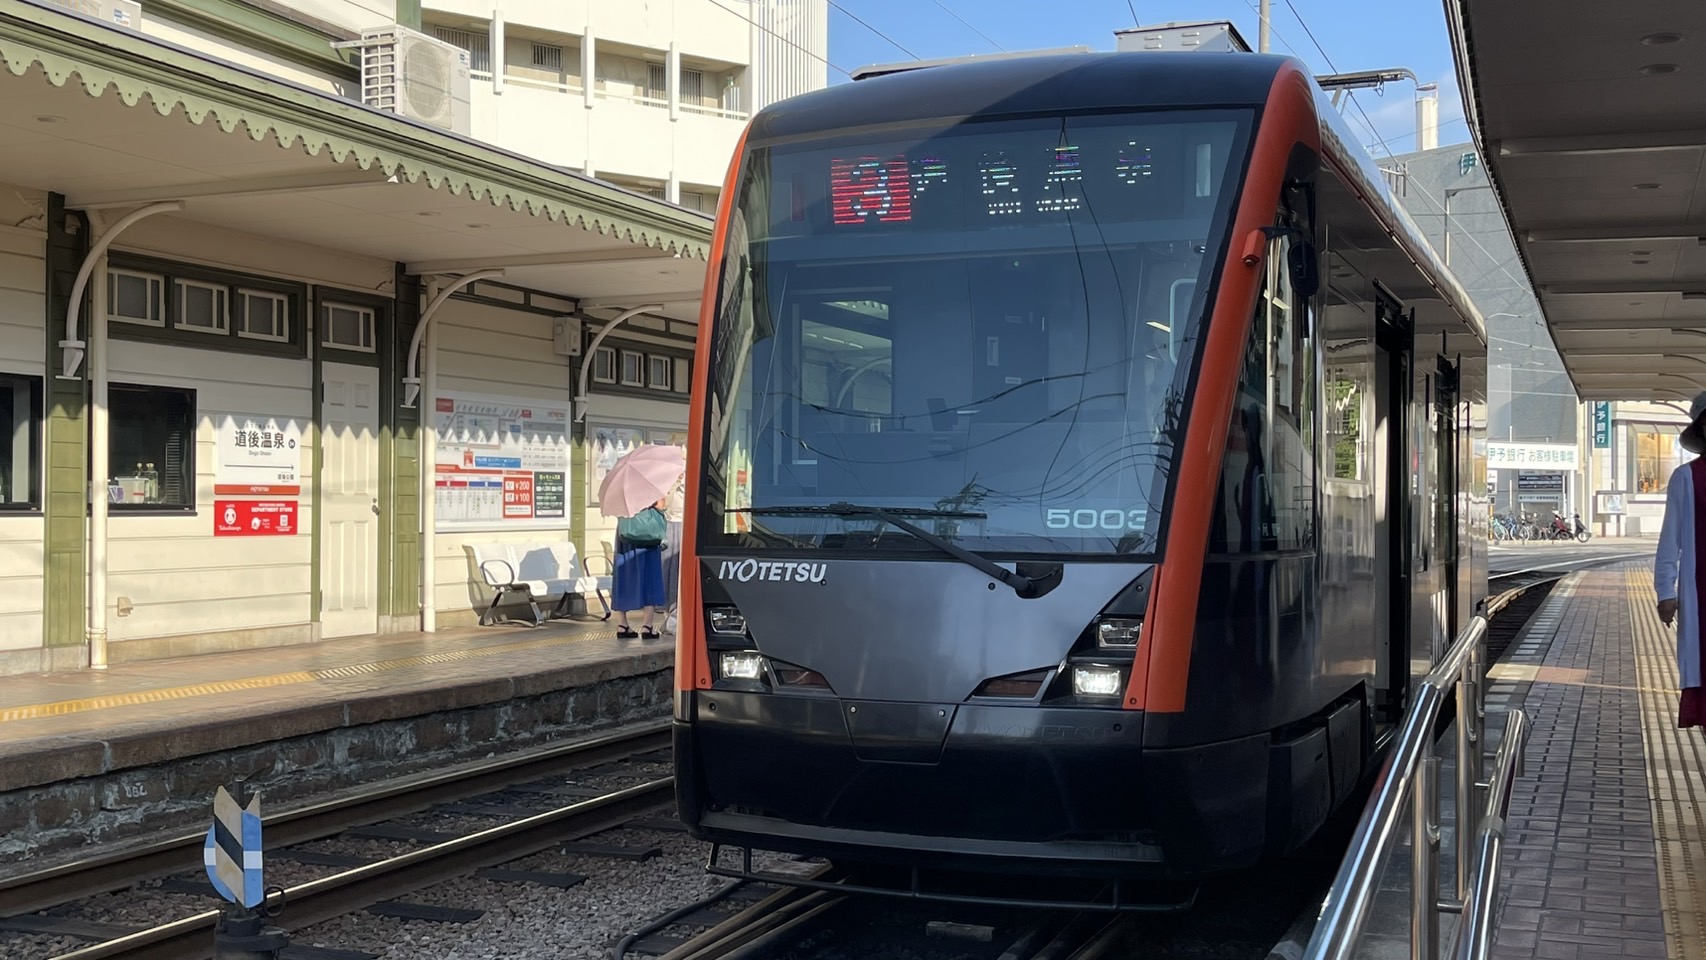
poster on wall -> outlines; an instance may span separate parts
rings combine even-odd
[[[216,500],[214,506],[215,536],[294,536],[298,530],[297,502],[293,500],[276,501],[254,500]]]
[[[218,417],[217,457],[214,493],[220,496],[296,496],[300,495],[301,427],[294,419],[243,414],[223,414]]]
[[[435,468],[436,511],[439,525],[509,527],[541,521],[560,521],[566,514],[563,493],[570,467],[569,414],[566,404],[452,393],[437,397],[435,414],[438,434]]]

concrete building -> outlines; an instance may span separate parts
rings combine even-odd
[[[827,85],[827,0],[666,0],[644,3],[585,0],[525,0],[501,5],[490,0],[427,0],[421,15],[424,31],[469,52],[472,134],[475,138],[694,209],[711,213],[732,151],[751,113],[774,101]]]
[[[1549,519],[1552,511],[1586,511],[1588,500],[1580,409],[1575,392],[1552,343],[1486,177],[1481,159],[1470,144],[1429,146],[1437,135],[1437,91],[1422,89],[1417,105],[1419,144],[1429,148],[1379,161],[1398,196],[1483,312],[1489,333],[1487,464],[1495,511],[1502,514],[1528,513]],[[1427,346],[1418,343],[1418,359]]]
[[[422,12],[415,0],[59,0],[18,0],[0,8],[0,402],[12,434],[0,455],[0,672],[33,671],[472,623],[491,598],[471,548],[491,544],[532,555],[573,546],[572,574],[607,574],[608,526],[593,503],[602,466],[633,443],[682,443],[711,217],[586,176],[624,173],[691,193],[715,190],[746,111],[810,70],[751,35],[749,20],[788,20],[790,4],[541,3],[502,26],[488,8]],[[424,34],[483,17],[502,41],[503,69],[462,86],[463,52]],[[618,79],[655,56],[667,64],[662,105],[624,101]],[[562,91],[516,85],[539,46],[562,49]],[[578,95],[567,90],[574,63],[595,83]],[[808,16],[790,29],[822,31]]]
[[[1688,423],[1687,403],[1663,401],[1596,401],[1584,405],[1585,430],[1589,437],[1587,452],[1589,506],[1597,534],[1656,537],[1663,519],[1668,479],[1675,468],[1695,457],[1681,448],[1677,438]],[[1583,511],[1584,521],[1591,515]]]

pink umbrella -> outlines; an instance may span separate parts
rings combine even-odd
[[[685,454],[681,448],[667,445],[649,445],[639,447],[619,459],[606,474],[599,487],[600,511],[607,517],[631,517],[662,499],[685,472]]]

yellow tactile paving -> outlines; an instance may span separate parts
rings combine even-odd
[[[134,691],[87,698],[0,708],[0,722],[40,719],[87,711],[162,702],[215,694],[244,691],[285,685],[347,678],[419,666],[441,664],[557,646],[589,640],[615,638],[614,628],[592,632],[572,632],[531,640],[360,663],[156,689]]]
[[[1631,565],[1626,572],[1638,674],[1647,775],[1669,956],[1675,960],[1703,960],[1706,956],[1706,834],[1706,736],[1698,729],[1680,730],[1675,724],[1680,682],[1675,656],[1675,633],[1659,621],[1653,602],[1655,595],[1651,570]]]

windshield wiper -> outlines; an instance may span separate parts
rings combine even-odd
[[[1030,578],[1008,570],[980,555],[955,544],[905,520],[902,516],[986,519],[988,514],[980,512],[923,508],[886,508],[841,502],[824,505],[777,506],[729,509],[726,513],[744,512],[753,515],[826,515],[842,517],[872,516],[903,531],[1007,585],[1022,599],[1038,596],[1038,584]]]

